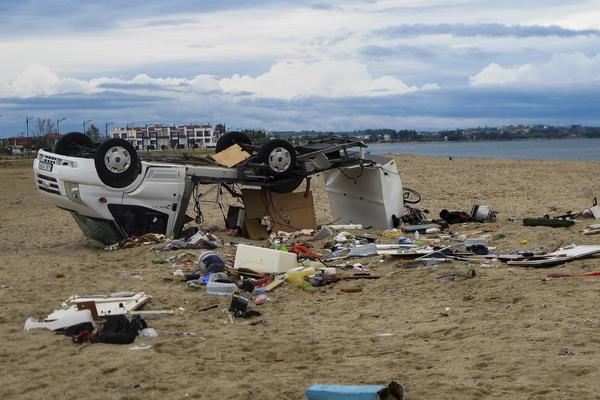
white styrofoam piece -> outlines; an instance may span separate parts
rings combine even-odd
[[[392,215],[400,218],[404,215],[403,190],[399,174],[394,160],[390,159],[386,164],[379,166],[357,166],[335,169],[324,172],[325,183],[333,218],[337,224],[360,224],[382,229],[393,228]]]
[[[234,265],[234,269],[245,268],[258,272],[267,273],[283,273],[298,266],[297,257],[295,253],[290,253],[272,249],[265,248],[242,244],[239,244],[237,247]]]
[[[43,329],[55,330],[72,326],[82,323],[89,322],[93,323],[92,315],[90,310],[85,310],[68,309],[64,310],[56,310],[45,319],[42,321],[38,321],[32,318],[27,319],[24,326],[24,330],[28,331],[32,329]]]

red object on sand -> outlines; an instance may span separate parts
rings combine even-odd
[[[298,254],[298,255],[310,257],[318,259],[322,259],[322,255],[319,254],[312,251],[305,246],[297,244],[294,244],[289,251]]]
[[[597,272],[593,272],[581,274],[577,274],[571,275],[573,274],[567,274],[559,272],[555,272],[551,273],[548,274],[548,277],[553,278],[559,278],[576,276],[579,277],[591,277],[600,276],[600,272],[596,271]]]

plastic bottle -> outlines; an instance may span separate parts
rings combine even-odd
[[[206,293],[210,295],[230,296],[234,294],[234,293],[238,291],[238,286],[233,283],[226,283],[216,282],[210,281],[206,286]]]
[[[394,229],[384,231],[383,234],[384,237],[391,239],[395,239],[401,236],[401,232],[394,228]]]

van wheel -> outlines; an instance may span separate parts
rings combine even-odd
[[[215,153],[218,153],[226,149],[235,144],[252,144],[252,142],[248,136],[243,133],[239,132],[227,132],[220,137],[217,142],[215,149]]]
[[[260,161],[265,163],[269,173],[272,177],[279,178],[289,177],[292,173],[296,163],[296,153],[294,148],[288,141],[281,139],[273,139],[262,146],[259,156]]]
[[[272,186],[268,187],[271,191],[278,193],[288,193],[292,192],[297,188],[298,188],[304,179],[304,177],[292,177],[287,179]]]
[[[141,171],[141,164],[137,152],[131,143],[123,139],[115,138],[106,141],[100,145],[96,152],[94,160],[97,173],[101,181],[106,185],[115,188],[123,188],[133,183]]]
[[[82,133],[78,132],[71,132],[62,136],[57,142],[54,148],[54,153],[57,154],[67,156],[75,156],[82,153],[82,146],[84,149],[83,150],[89,150],[93,149],[94,145],[90,138]]]

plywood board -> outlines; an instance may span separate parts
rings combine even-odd
[[[249,158],[250,154],[242,149],[239,145],[235,144],[228,148],[216,154],[212,155],[212,157],[217,163],[226,167],[232,167]]]

